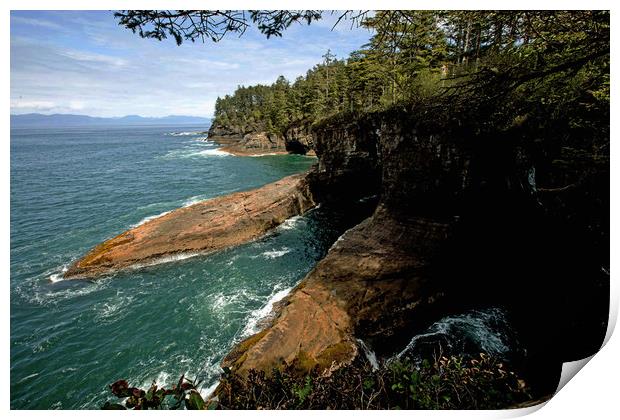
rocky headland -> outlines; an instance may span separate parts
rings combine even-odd
[[[380,198],[374,214],[342,235],[325,257],[284,300],[276,304],[265,329],[239,343],[224,359],[221,365],[242,376],[253,370],[271,372],[272,368],[292,368],[303,375],[316,368],[327,373],[352,362],[362,351],[360,339],[380,357],[388,357],[403,348],[407,341],[440,317],[491,304],[506,307],[528,357],[515,362],[539,395],[553,391],[564,360],[574,360],[595,352],[604,335],[607,315],[605,254],[584,244],[603,243],[605,219],[605,188],[593,187],[594,179],[605,180],[607,168],[603,162],[596,175],[563,170],[534,163],[535,152],[522,148],[523,139],[531,135],[529,127],[520,125],[483,132],[460,121],[437,124],[433,115],[425,119],[408,110],[369,115],[359,118],[327,120],[313,128],[314,146],[320,161],[307,178],[315,201],[346,204],[375,196]],[[583,192],[597,196],[598,203],[576,219],[573,192],[563,194],[547,185],[570,183]],[[582,297],[601,302],[600,310],[579,310]]]
[[[222,146],[219,150],[239,156],[254,156],[284,154],[290,154],[315,155],[312,135],[308,126],[294,126],[288,129],[283,135],[270,132],[256,128],[225,127],[220,125],[213,125],[208,132],[208,138]]]
[[[64,275],[65,279],[94,278],[122,269],[151,264],[178,256],[213,252],[250,241],[264,234],[290,217],[301,214],[315,206],[304,173],[287,177],[254,190],[236,193],[204,201],[178,209],[138,226],[102,243],[94,248],[82,258],[73,263]]]
[[[255,190],[212,199],[162,216],[100,244],[67,271],[65,278],[89,278],[183,253],[211,252],[257,238],[289,217],[302,213],[319,202],[345,209],[358,202],[378,202],[371,216],[344,233],[327,254],[287,297],[275,304],[269,319],[260,323],[266,328],[234,346],[221,365],[242,376],[255,369],[269,374],[273,368],[292,368],[302,375],[316,369],[327,372],[346,367],[362,353],[361,341],[380,357],[389,357],[403,348],[411,338],[442,317],[487,305],[499,305],[506,308],[527,357],[514,362],[540,396],[554,391],[563,361],[582,358],[594,353],[604,337],[607,317],[608,257],[604,252],[608,237],[608,160],[584,174],[578,167],[556,166],[557,151],[538,150],[536,127],[527,125],[527,120],[501,128],[468,124],[468,119],[404,109],[360,116],[339,116],[314,125],[309,136],[319,161],[308,174],[296,175]],[[215,126],[208,135],[227,149],[256,154],[289,152],[293,143],[265,133],[239,135],[238,130]],[[597,309],[581,304],[584,299],[601,303]]]

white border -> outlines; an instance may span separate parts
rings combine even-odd
[[[255,8],[270,9],[302,8],[325,9],[534,9],[612,9],[612,39],[616,28],[615,10],[611,1],[556,1],[540,0],[504,1],[500,2],[487,0],[462,2],[441,0],[377,1],[343,1],[337,2],[320,0],[311,2],[289,1],[228,1],[190,0],[186,1],[138,0],[111,0],[106,2],[77,0],[57,0],[53,2],[41,0],[3,0],[2,5],[1,26],[3,30],[3,67],[2,88],[5,110],[1,117],[3,133],[1,158],[3,171],[1,184],[3,200],[2,215],[4,219],[1,230],[5,291],[2,295],[4,345],[2,349],[3,359],[0,392],[4,399],[3,409],[11,417],[32,417],[41,415],[53,417],[82,417],[86,413],[71,411],[56,412],[48,411],[8,411],[10,406],[9,337],[10,304],[8,286],[10,274],[9,256],[10,243],[9,218],[10,204],[9,117],[10,113],[9,74],[10,41],[9,30],[9,10],[102,10],[121,9],[210,8],[243,9]],[[334,412],[244,412],[242,416],[273,418],[323,416],[338,418],[351,415],[367,418],[389,417],[396,418],[410,418],[414,416],[441,418],[465,417],[490,418],[503,418],[526,414],[535,411],[531,418],[550,419],[616,418],[618,414],[617,379],[620,375],[618,358],[620,347],[617,337],[608,335],[608,342],[599,354],[595,355],[574,380],[570,381],[542,410],[528,409],[511,411],[465,412],[359,412],[352,413]],[[178,416],[184,418],[191,416],[209,416],[226,419],[239,416],[240,412],[215,412],[203,413],[181,412],[149,412],[148,417]],[[610,333],[617,318],[618,306],[618,291],[617,283],[612,276]],[[87,414],[99,418],[109,418],[113,412],[94,411]],[[612,189],[611,201],[612,215],[617,207],[617,192]],[[612,166],[611,171],[612,185],[618,185],[618,171]],[[612,218],[611,236],[616,239],[618,231],[616,224]],[[616,248],[612,239],[612,266],[617,258]],[[615,45],[612,41],[612,69],[616,68],[615,63]],[[613,75],[612,96],[616,98],[617,90]]]

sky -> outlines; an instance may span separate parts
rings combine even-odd
[[[237,86],[274,82],[280,74],[292,81],[322,60],[321,56],[329,49],[339,58],[344,58],[367,42],[371,35],[365,28],[352,28],[346,22],[331,30],[336,17],[328,14],[323,19],[310,25],[292,25],[281,38],[273,37],[268,39],[253,28],[240,37],[234,33],[218,43],[184,42],[180,47],[171,39],[160,41],[142,38],[118,24],[111,11],[11,11],[10,64],[11,90],[11,114],[38,113],[67,113],[106,117],[133,115],[156,117],[171,115],[212,116],[216,98],[233,92]]]

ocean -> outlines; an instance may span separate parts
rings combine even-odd
[[[317,159],[301,156],[237,157],[220,153],[201,133],[207,126],[110,127],[35,129],[15,129],[11,130],[10,277],[10,404],[12,409],[96,409],[113,397],[107,386],[118,379],[127,379],[132,386],[171,385],[182,375],[201,381],[203,395],[217,382],[220,360],[234,344],[257,331],[257,322],[270,312],[272,304],[286,295],[325,254],[330,246],[353,221],[320,208],[291,219],[258,240],[224,251],[120,273],[93,281],[62,280],[62,273],[68,265],[95,245],[153,217],[200,200],[260,186],[297,172],[307,171]]]

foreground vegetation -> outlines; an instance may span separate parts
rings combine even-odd
[[[418,366],[409,361],[390,363],[377,370],[366,362],[358,360],[350,366],[330,372],[320,372],[316,369],[302,377],[290,367],[281,370],[275,369],[268,375],[262,371],[251,371],[244,377],[226,370],[216,391],[217,398],[205,403],[192,382],[187,382],[182,377],[177,385],[168,390],[158,389],[155,384],[147,391],[128,387],[126,381],[118,381],[110,386],[113,394],[120,398],[129,397],[123,405],[108,403],[103,408],[159,409],[163,408],[216,409],[499,409],[514,406],[532,399],[529,388],[523,379],[509,369],[504,363],[482,353],[479,358],[466,360],[461,357],[438,357],[432,362],[425,360]]]
[[[357,362],[352,366],[336,370],[325,376],[315,370],[303,378],[290,369],[273,371],[269,376],[262,372],[251,371],[246,379],[236,375],[225,374],[218,389],[218,406],[222,408],[247,409],[496,409],[505,408],[531,399],[527,384],[501,362],[482,353],[478,359],[465,360],[460,357],[440,357],[431,363],[426,360],[419,367],[408,361],[390,363],[386,366],[375,370],[367,363]]]

